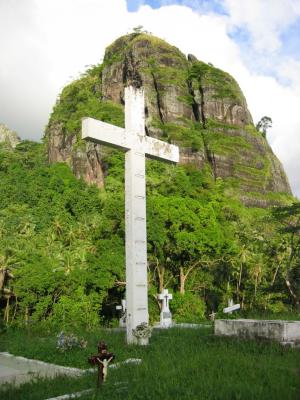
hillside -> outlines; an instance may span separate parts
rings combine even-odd
[[[0,273],[10,271],[14,278],[4,282],[4,292],[0,290],[0,314],[5,323],[32,326],[41,324],[47,328],[66,329],[83,327],[89,329],[112,320],[116,315],[115,305],[119,304],[125,290],[123,155],[115,151],[103,158],[109,171],[104,190],[77,179],[65,163],[48,164],[44,145],[27,141],[19,143],[13,151],[0,143]],[[147,205],[149,308],[151,322],[158,319],[159,311],[156,294],[165,286],[173,293],[171,308],[176,321],[196,322],[206,317],[213,310],[221,310],[230,297],[241,304],[244,312],[256,312],[280,313],[299,308],[299,230],[297,223],[299,216],[299,204],[282,210],[278,217],[268,210],[248,208],[226,195],[226,187],[220,178],[214,181],[209,168],[200,169],[190,164],[171,168],[157,161],[149,161],[147,168]]]
[[[104,186],[105,164],[102,160],[104,149],[100,146],[85,144],[80,141],[80,119],[88,115],[120,126],[124,124],[123,108],[124,100],[124,87],[128,85],[145,88],[146,134],[180,145],[180,163],[185,164],[192,164],[200,168],[208,167],[214,179],[220,178],[225,179],[228,194],[242,200],[245,205],[264,207],[280,202],[291,191],[284,170],[265,139],[255,128],[243,94],[235,80],[228,74],[213,66],[199,61],[190,54],[187,59],[179,50],[160,39],[144,33],[135,33],[120,38],[107,48],[103,63],[90,69],[78,80],[73,82],[63,90],[50,118],[45,137],[48,145],[49,162],[65,161],[70,165],[76,175],[100,187]]]

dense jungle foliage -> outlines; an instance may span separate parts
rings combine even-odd
[[[44,144],[23,141],[13,150],[4,145],[0,146],[0,223],[1,319],[7,324],[42,324],[47,327],[62,328],[69,326],[91,329],[101,323],[111,323],[116,316],[115,306],[124,295],[125,286],[124,243],[124,154],[112,150],[107,153],[108,174],[105,189],[100,190],[75,178],[67,165],[60,163],[48,165]],[[264,311],[274,314],[299,310],[300,288],[300,204],[270,210],[247,208],[237,201],[225,195],[225,183],[220,179],[214,180],[208,167],[201,171],[192,166],[173,166],[153,161],[147,161],[148,265],[150,317],[152,322],[159,319],[159,306],[155,295],[165,286],[175,294],[171,306],[175,320],[196,322],[207,317],[212,310],[220,311],[230,298],[241,303],[244,312]]]

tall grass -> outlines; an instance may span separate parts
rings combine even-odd
[[[55,349],[55,340],[43,337],[26,337],[21,346],[18,342],[19,332],[14,333],[15,337],[2,337],[1,350],[5,350],[32,357],[35,350],[38,358],[60,364],[87,368],[86,358],[91,352],[95,352],[95,346],[100,337],[107,342],[110,350],[117,354],[116,362],[129,357],[139,358],[143,360],[141,365],[128,365],[115,369],[110,369],[107,383],[99,391],[81,398],[84,399],[144,399],[168,399],[235,400],[269,400],[300,400],[300,350],[286,349],[275,343],[237,340],[214,337],[211,329],[175,329],[155,331],[148,347],[125,346],[124,341],[124,333],[100,332],[84,336],[91,342],[89,349],[72,351],[67,354],[58,353]],[[70,378],[58,378],[52,383],[46,380],[15,389],[10,388],[0,391],[0,399],[28,400],[44,399],[55,394],[64,394],[93,387],[96,383],[96,375],[92,374],[75,380]],[[26,347],[27,353],[22,352],[22,347]]]

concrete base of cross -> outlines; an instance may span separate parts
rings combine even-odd
[[[172,320],[172,316],[171,312],[161,312],[160,317],[160,327],[164,328],[168,328],[172,327],[173,323]]]

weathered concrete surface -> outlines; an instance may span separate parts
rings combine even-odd
[[[215,335],[222,336],[234,336],[242,338],[256,339],[259,338],[274,340],[284,344],[300,342],[300,321],[265,320],[238,319],[236,320],[215,320]]]
[[[25,382],[29,381],[33,378],[39,376],[45,377],[52,378],[58,375],[79,376],[87,371],[79,369],[61,366],[53,364],[47,363],[41,361],[29,359],[22,357],[15,356],[5,352],[1,352],[0,355],[0,384],[8,383],[12,383],[19,385]]]

